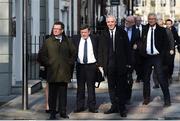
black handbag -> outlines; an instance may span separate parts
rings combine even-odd
[[[45,66],[44,69],[41,69],[40,67],[39,72],[39,77],[46,80],[47,78],[47,68]]]
[[[105,81],[104,75],[103,77],[100,70],[99,69],[99,68],[97,68],[97,72],[96,75],[97,73],[96,82],[99,84],[96,85],[95,83],[95,88],[99,88],[101,82],[104,81]]]

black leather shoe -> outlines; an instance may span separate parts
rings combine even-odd
[[[50,113],[50,110],[45,110],[46,113]]]
[[[150,100],[148,99],[144,99],[143,104],[144,105],[148,105],[150,102]]]
[[[64,118],[69,119],[69,116],[65,114],[60,114],[60,117]]]
[[[78,113],[86,110],[84,109],[86,108],[82,108],[74,110],[74,113]]]
[[[127,111],[120,111],[120,116],[123,117],[127,117]]]
[[[56,120],[57,119],[55,114],[51,114],[49,118],[49,120]]]
[[[155,89],[159,88],[159,85],[155,85],[154,84],[153,89]]]
[[[98,110],[94,109],[89,109],[89,112],[96,113],[98,113]]]
[[[51,113],[51,110],[45,110],[46,113]],[[56,114],[59,112],[57,111],[53,112]]]
[[[171,103],[169,102],[165,102],[164,105],[164,107],[168,107],[171,106]]]
[[[103,113],[105,114],[109,114],[114,113],[118,113],[118,110],[117,109],[113,109],[111,108],[107,111]]]

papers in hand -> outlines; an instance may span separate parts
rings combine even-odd
[[[104,72],[103,67],[98,67],[100,72],[101,72],[102,76],[103,78],[104,76]]]

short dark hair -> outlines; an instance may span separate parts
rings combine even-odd
[[[56,21],[53,26],[56,25],[61,25],[61,29],[63,29],[64,31],[64,26],[63,22],[59,21]]]
[[[166,22],[169,21],[172,23],[174,22],[170,19],[167,19]]]
[[[82,25],[80,28],[80,30],[82,30],[86,29],[90,30],[90,29],[89,25],[85,24],[86,25]]]

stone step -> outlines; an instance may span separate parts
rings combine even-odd
[[[40,80],[29,80],[28,83],[28,94],[32,94],[40,90],[41,88],[42,90],[42,81]]]
[[[68,84],[68,88],[77,88],[77,79],[73,79],[72,78],[71,83]],[[108,84],[106,79],[105,81],[101,82],[99,86],[100,89],[108,89]],[[97,81],[95,85],[98,85]]]
[[[28,94],[32,94],[40,90],[41,88],[42,90],[42,81],[40,80],[28,80]],[[12,87],[12,94],[22,94],[22,84],[18,84],[18,85]]]

